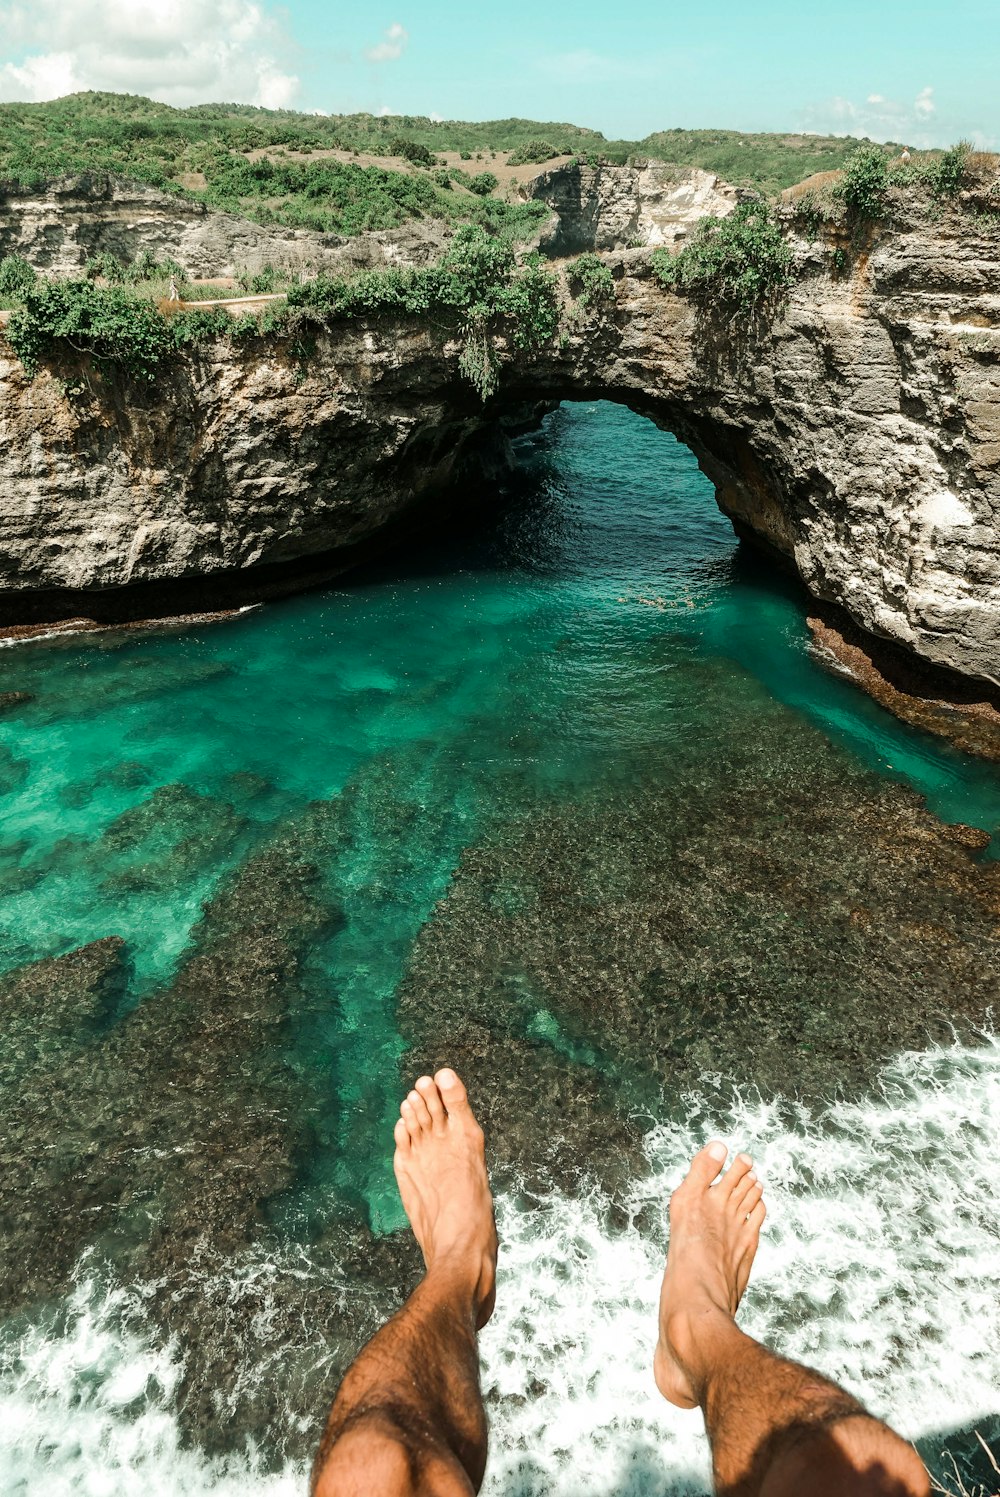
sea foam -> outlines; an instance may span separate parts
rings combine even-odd
[[[493,1427],[485,1492],[492,1497],[644,1497],[708,1491],[708,1457],[699,1415],[674,1409],[656,1395],[650,1371],[668,1197],[693,1149],[714,1133],[753,1151],[771,1209],[741,1320],[748,1331],[838,1380],[921,1445],[932,1466],[949,1433],[976,1426],[990,1435],[1000,1404],[1000,1188],[996,1142],[1000,1132],[1000,1044],[991,1038],[978,1049],[957,1046],[901,1056],[885,1069],[877,1095],[863,1102],[838,1102],[818,1114],[745,1096],[723,1110],[702,1096],[690,1096],[684,1125],[659,1126],[648,1137],[650,1172],[635,1188],[625,1226],[598,1188],[575,1199],[554,1194],[537,1203],[507,1195],[497,1201],[502,1247],[497,1313],[482,1337],[484,1390]],[[241,1456],[211,1458],[183,1444],[175,1411],[183,1348],[155,1340],[143,1318],[141,1291],[108,1286],[83,1261],[74,1293],[53,1319],[6,1331],[0,1365],[0,1468],[4,1493],[114,1497],[139,1491],[158,1497],[282,1496],[304,1491],[306,1470],[290,1463],[277,1473],[267,1470],[251,1445]]]

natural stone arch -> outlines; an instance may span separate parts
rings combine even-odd
[[[12,354],[0,366],[8,434],[3,461],[5,520],[0,567],[7,617],[48,610],[153,612],[171,606],[209,606],[340,571],[495,448],[498,419],[538,403],[601,397],[620,401],[673,431],[692,448],[734,523],[789,561],[813,595],[839,605],[862,629],[983,683],[1000,683],[1000,332],[990,284],[1000,284],[1000,249],[992,237],[920,220],[860,260],[852,278],[835,280],[799,245],[800,274],[786,309],[751,340],[710,344],[692,306],[659,287],[643,250],[609,256],[616,279],[615,304],[534,356],[506,363],[497,394],[484,406],[457,369],[460,346],[419,322],[339,325],[321,336],[307,366],[275,346],[219,344],[176,364],[154,389],[68,394],[51,376],[29,385]]]

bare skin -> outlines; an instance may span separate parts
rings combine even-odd
[[[696,1155],[686,1178],[671,1199],[669,1251],[660,1298],[658,1342],[654,1356],[654,1377],[661,1394],[680,1408],[702,1408],[712,1452],[715,1487],[721,1497],[794,1497],[806,1490],[813,1497],[927,1497],[931,1487],[917,1452],[849,1395],[814,1371],[779,1357],[743,1334],[734,1318],[747,1285],[766,1212],[750,1156],[738,1154],[729,1170],[719,1177],[728,1152],[724,1144],[714,1141]]]
[[[313,1497],[464,1497],[479,1490],[486,1465],[487,1431],[479,1384],[477,1334],[494,1309],[497,1238],[485,1160],[483,1135],[469,1105],[463,1084],[452,1070],[419,1079],[403,1103],[395,1131],[394,1169],[404,1207],[424,1257],[426,1275],[404,1307],[363,1349],[342,1382],[313,1468]]]
[[[428,1274],[447,1265],[461,1278],[467,1279],[476,1308],[476,1329],[484,1327],[494,1310],[497,1245],[492,1196],[486,1169],[483,1133],[469,1105],[464,1087],[453,1071],[443,1069],[434,1078],[422,1077],[401,1105],[401,1116],[394,1129],[394,1171],[404,1209],[423,1255]]]
[[[446,1069],[419,1079],[403,1103],[395,1131],[395,1172],[404,1206],[424,1257],[425,1276],[401,1311],[365,1346],[341,1383],[314,1466],[313,1497],[468,1497],[478,1491],[486,1468],[487,1430],[479,1383],[477,1333],[494,1310],[497,1240],[481,1132],[458,1076]],[[914,1450],[842,1390],[811,1370],[780,1358],[743,1334],[734,1320],[750,1274],[765,1214],[761,1188],[748,1155],[739,1155],[720,1180],[727,1147],[713,1142],[696,1155],[670,1206],[670,1245],[661,1293],[654,1377],[662,1395],[682,1408],[702,1408],[712,1451],[716,1492],[725,1497],[930,1497],[927,1475]]]

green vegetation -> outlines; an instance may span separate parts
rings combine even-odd
[[[0,104],[0,182],[36,187],[53,178],[68,174],[89,176],[95,193],[103,191],[102,173],[120,175],[260,221],[341,234],[395,228],[415,218],[494,223],[496,215],[484,219],[482,198],[497,189],[496,177],[488,172],[467,181],[468,192],[459,194],[426,171],[436,160],[424,142],[400,135],[400,120],[385,121],[359,115],[344,137],[335,118],[223,105],[177,110],[134,96],[88,93],[45,104]],[[311,153],[354,150],[400,155],[417,168],[394,170],[327,155],[308,161],[292,159],[287,152]],[[540,205],[508,205],[494,204],[505,223],[531,229],[546,210]]]
[[[237,278],[239,292],[243,295],[265,295],[285,292],[291,285],[298,284],[298,278],[294,272],[268,263],[257,272],[242,271]],[[188,293],[192,289],[189,284],[182,293],[185,300],[191,299]],[[223,295],[217,287],[209,288],[215,297]]]
[[[544,163],[565,153],[543,140],[531,140],[515,148],[508,159],[508,166],[514,167],[522,165]]]
[[[42,363],[66,346],[77,352],[93,356],[97,364],[111,364],[137,380],[150,381],[163,359],[174,344],[170,325],[151,302],[139,298],[123,287],[100,287],[90,280],[43,281],[25,293],[21,307],[12,314],[6,335],[29,375],[34,375]]]
[[[419,142],[397,136],[391,139],[388,143],[386,154],[403,158],[420,165],[431,166],[436,165],[436,159],[426,146]]]
[[[8,308],[20,305],[24,296],[36,283],[37,275],[33,267],[22,257],[15,255],[0,257],[0,307]]]
[[[614,280],[610,267],[595,254],[587,253],[579,257],[567,266],[566,273],[570,289],[580,307],[595,307],[614,299]]]
[[[513,118],[487,122],[440,122],[417,116],[309,115],[222,103],[179,110],[138,96],[88,92],[41,104],[0,104],[0,180],[35,186],[58,175],[111,172],[255,217],[338,232],[355,232],[355,226],[390,227],[416,215],[440,213],[453,221],[466,198],[442,188],[426,174],[440,151],[457,151],[467,160],[486,152],[511,151],[519,161],[543,161],[557,154],[589,161],[623,161],[637,155],[713,170],[731,181],[773,193],[815,171],[842,168],[858,143],[847,138],[675,130],[659,132],[639,141],[607,141],[599,132],[572,125]],[[317,154],[327,152],[398,155],[416,168],[395,172]],[[295,160],[289,153],[318,157],[309,161]]]
[[[119,371],[129,378],[149,382],[174,351],[215,337],[286,336],[303,365],[315,343],[315,330],[346,320],[384,315],[426,318],[439,330],[464,339],[459,368],[485,401],[496,389],[502,362],[501,337],[516,351],[533,351],[555,336],[560,319],[556,277],[534,257],[519,265],[510,235],[491,233],[477,224],[458,229],[440,262],[428,268],[367,271],[350,277],[324,276],[290,287],[285,304],[236,320],[223,308],[172,310],[168,304],[154,302],[144,291],[162,271],[162,266],[145,264],[149,277],[143,284],[117,261],[101,259],[100,268],[116,276],[115,284],[100,284],[91,277],[36,282],[19,290],[19,305],[8,323],[7,336],[29,375],[71,351],[92,358],[100,371]],[[244,277],[244,287],[257,295],[285,279],[279,271]],[[10,258],[0,263],[14,282],[23,274]]]
[[[973,148],[970,141],[961,140],[944,153],[938,161],[934,172],[933,187],[936,197],[955,197],[964,185]]]
[[[651,256],[655,275],[665,286],[698,302],[705,311],[720,312],[732,320],[747,325],[786,291],[791,281],[792,257],[773,212],[763,199],[750,199],[739,203],[728,216],[703,218],[688,244],[674,257],[665,249],[655,250]]]
[[[890,163],[885,151],[876,146],[864,146],[854,151],[847,164],[843,179],[834,190],[834,195],[843,201],[847,210],[849,222],[856,226],[874,223],[883,218],[887,210],[887,196],[890,183]]]
[[[443,258],[434,266],[424,269],[366,271],[352,277],[322,276],[291,290],[287,299],[294,327],[310,321],[326,326],[335,321],[382,314],[433,317],[437,324],[454,328],[465,339],[459,368],[485,401],[496,389],[502,363],[496,337],[504,335],[518,352],[537,349],[556,335],[559,313],[556,277],[535,259],[519,266],[510,239],[471,225],[458,229]]]
[[[796,199],[793,205],[793,216],[797,229],[810,240],[821,237],[827,216],[819,196],[812,190]]]
[[[774,195],[815,173],[844,169],[860,142],[852,137],[766,134],[745,134],[733,131],[671,130],[652,134],[636,147],[652,156],[686,166],[694,166],[714,172],[733,184],[754,187],[765,196]],[[886,149],[897,151],[900,147],[890,142]]]
[[[123,285],[138,286],[156,282],[168,286],[170,278],[174,276],[179,284],[187,280],[186,270],[169,256],[160,261],[147,249],[130,262],[123,261],[113,254],[102,252],[88,259],[84,268],[85,277],[92,280],[102,280],[111,285]]]
[[[395,228],[412,218],[449,216],[433,179],[422,173],[408,173],[328,159],[314,162],[273,161],[265,156],[252,160],[218,150],[203,163],[208,184],[200,196],[214,207],[239,214],[248,213],[259,221],[278,221],[298,227],[349,235],[369,230]]]

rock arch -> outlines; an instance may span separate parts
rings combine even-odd
[[[840,280],[828,275],[819,248],[799,244],[800,275],[786,309],[754,342],[712,350],[691,306],[658,286],[644,251],[620,251],[609,257],[617,281],[614,307],[530,359],[507,363],[497,395],[484,406],[457,372],[458,348],[418,323],[345,325],[323,336],[305,369],[290,353],[222,343],[179,364],[150,391],[70,394],[50,375],[29,384],[12,353],[0,344],[0,382],[6,434],[1,467],[4,510],[0,578],[7,620],[59,611],[148,614],[172,607],[208,607],[341,571],[472,465],[495,460],[503,421],[564,398],[620,400],[675,433],[693,449],[733,524],[791,564],[814,596],[840,606],[861,629],[980,683],[1000,685],[1000,296],[1000,244],[989,232],[914,218]]]

